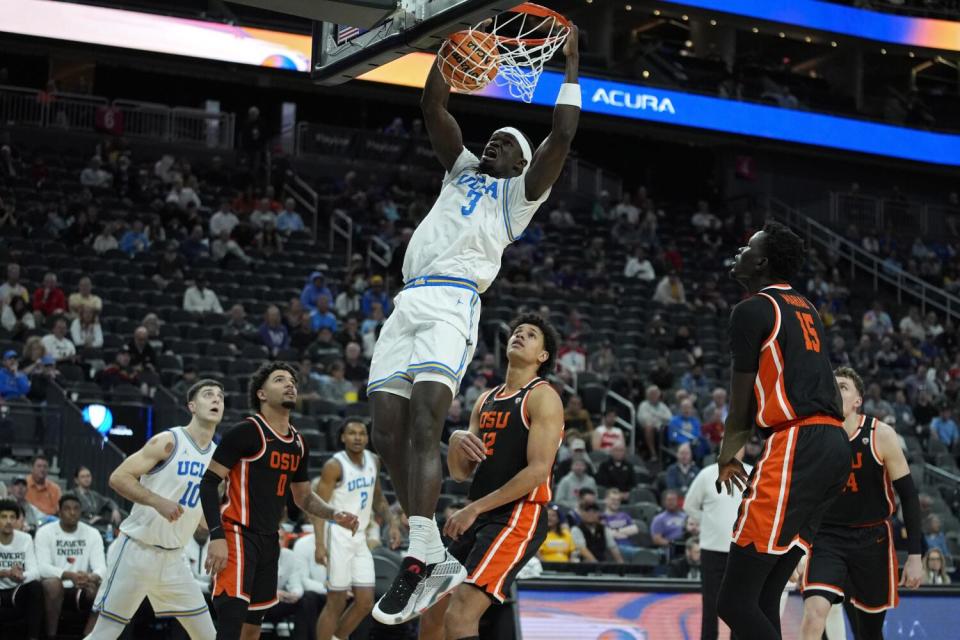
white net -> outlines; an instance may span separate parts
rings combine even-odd
[[[480,24],[472,29],[454,34],[443,46],[437,62],[446,79],[458,90],[470,92],[480,90],[492,81],[499,85],[507,87],[511,95],[527,103],[531,102],[544,66],[563,44],[570,31],[569,22],[557,13],[533,3],[525,3]],[[457,55],[443,55],[452,51]]]

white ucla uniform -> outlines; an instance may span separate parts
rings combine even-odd
[[[345,451],[337,452],[334,457],[341,467],[341,478],[333,492],[331,503],[333,509],[358,514],[359,525],[356,533],[330,523],[326,524],[326,538],[328,561],[328,588],[334,591],[344,591],[354,587],[375,587],[374,560],[367,544],[366,530],[371,520],[372,505],[378,474],[378,459],[372,452],[364,450],[363,466],[356,465]]]
[[[207,615],[207,606],[198,584],[194,578],[183,551],[203,517],[198,488],[215,448],[212,443],[201,450],[182,426],[168,430],[174,437],[175,448],[168,459],[140,479],[143,486],[160,496],[178,502],[184,511],[177,521],[171,523],[150,507],[135,503],[130,514],[120,525],[121,534],[111,546],[107,560],[107,578],[101,585],[95,605],[103,618],[126,625],[136,612],[145,597],[149,598],[156,616],[181,618]]]
[[[526,200],[524,175],[511,178],[494,178],[478,171],[479,159],[465,147],[443,180],[441,191],[432,208],[413,234],[406,252],[403,266],[404,288],[394,299],[395,309],[383,327],[373,353],[367,392],[385,391],[409,398],[413,382],[418,379],[443,382],[457,393],[467,365],[472,359],[478,335],[480,308],[479,295],[491,285],[500,269],[503,251],[524,231],[538,208],[549,196],[550,188],[535,201]]]

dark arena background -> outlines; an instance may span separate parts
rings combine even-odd
[[[728,275],[730,257],[768,220],[782,221],[806,241],[808,258],[794,286],[816,305],[827,331],[821,342],[834,366],[853,365],[865,379],[864,411],[895,427],[920,494],[924,539],[924,581],[885,616],[885,638],[945,640],[960,628],[960,457],[960,6],[950,0],[543,0],[579,26],[583,114],[564,173],[526,231],[505,253],[499,279],[483,296],[479,344],[445,423],[444,436],[466,427],[477,396],[503,382],[509,321],[524,310],[545,313],[562,332],[558,369],[551,379],[565,406],[565,439],[553,474],[557,527],[503,604],[484,616],[482,639],[679,640],[701,637],[700,523],[683,509],[695,473],[716,461],[730,387],[729,315],[745,293]],[[16,526],[32,534],[57,520],[57,508],[35,489],[49,463],[48,481],[83,496],[83,516],[110,545],[131,505],[107,486],[112,470],[156,433],[189,422],[184,393],[197,378],[215,377],[227,391],[223,429],[247,415],[247,379],[265,360],[288,360],[299,372],[299,400],[291,421],[309,443],[312,477],[340,445],[336,432],[344,416],[370,416],[365,389],[372,350],[402,282],[401,265],[412,231],[431,207],[443,176],[421,121],[419,94],[442,38],[513,5],[493,0],[403,0],[399,2],[297,2],[0,0],[0,353],[0,492],[30,509]],[[546,67],[529,105],[493,82],[475,95],[452,95],[449,106],[474,151],[500,126],[516,126],[538,143],[547,135],[564,62],[559,52]],[[379,595],[393,580],[408,538],[393,543],[377,524],[370,529]],[[146,602],[123,636],[138,639],[186,637],[175,621],[156,618]],[[578,523],[596,502],[614,543],[586,549]],[[417,622],[387,628],[367,619],[350,638],[416,638]],[[314,631],[267,614],[263,638],[315,638]],[[446,479],[436,517],[441,522],[466,501],[467,485]],[[280,543],[288,549],[312,528],[291,501]],[[783,638],[798,638],[803,600],[791,590],[783,614]],[[27,638],[21,616],[0,605],[0,639]],[[80,639],[85,620],[63,608],[56,637]],[[908,553],[900,511],[891,523],[901,565]],[[306,566],[281,589],[324,591],[322,581],[304,586]],[[208,593],[196,543],[190,565]],[[380,476],[390,504],[396,500],[385,469]],[[762,445],[757,437],[745,449],[756,462]]]

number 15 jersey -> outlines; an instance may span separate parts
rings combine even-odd
[[[250,416],[227,431],[213,456],[213,460],[228,468],[226,491],[221,507],[221,515],[225,522],[237,524],[262,534],[275,534],[279,525],[289,485],[294,482],[309,482],[309,452],[300,434],[291,426],[288,434],[284,436],[275,431],[261,415]]]
[[[842,401],[829,358],[825,331],[819,315],[813,304],[787,284],[777,284],[766,287],[737,305],[731,315],[729,331],[734,371],[742,373],[756,373],[751,411],[762,434],[767,435],[770,428],[818,416],[828,418],[828,422],[839,425],[842,420]]]
[[[174,436],[174,449],[165,461],[140,478],[141,485],[158,495],[178,503],[183,509],[183,513],[177,521],[170,523],[153,508],[135,503],[129,515],[120,525],[121,532],[142,543],[170,549],[183,548],[192,537],[202,517],[199,495],[200,483],[215,449],[212,442],[204,449],[200,449],[183,427],[173,427],[168,432]]]
[[[536,201],[527,200],[523,175],[510,178],[495,178],[479,171],[479,159],[465,147],[443,180],[441,191],[429,213],[420,223],[410,241],[403,264],[403,276],[405,283],[423,276],[451,276],[467,279],[477,284],[480,294],[490,286],[500,269],[502,253],[526,228],[539,206],[548,198],[551,189],[547,189]]]

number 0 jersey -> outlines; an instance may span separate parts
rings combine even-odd
[[[770,285],[736,305],[731,315],[729,331],[734,370],[743,373],[756,373],[751,411],[762,434],[769,435],[769,429],[816,417],[819,423],[842,424],[842,402],[824,341],[826,334],[821,320],[813,304],[786,284]]]
[[[184,547],[192,537],[202,517],[199,490],[201,481],[215,448],[212,442],[204,449],[200,449],[183,427],[174,427],[168,431],[174,436],[174,448],[167,460],[140,478],[141,484],[155,494],[178,503],[183,509],[183,514],[174,522],[169,522],[151,507],[135,503],[129,515],[121,524],[119,529],[126,535],[142,543],[171,549]]]
[[[517,392],[506,396],[501,396],[504,385],[499,386],[485,396],[480,406],[480,437],[484,444],[486,457],[478,466],[468,493],[469,500],[476,500],[502,487],[524,468],[528,466],[527,447],[530,424],[530,417],[527,411],[527,399],[534,388],[549,383],[541,378],[535,378]],[[542,504],[548,503],[552,497],[551,490],[552,476],[545,483],[537,487],[522,500]],[[510,513],[516,503],[507,503],[489,514]],[[558,440],[557,449],[561,446]]]
[[[363,453],[363,463],[359,466],[354,463],[346,451],[339,451],[333,457],[341,466],[341,477],[332,494],[331,503],[334,509],[357,514],[359,519],[359,524],[356,536],[365,536],[367,527],[370,523],[374,493],[378,472],[378,461],[376,455],[366,449]]]
[[[281,518],[289,485],[293,482],[308,482],[309,452],[300,434],[291,426],[288,434],[284,437],[274,430],[261,415],[257,414],[247,418],[225,433],[212,459],[228,468],[226,493],[221,508],[221,515],[225,522],[237,524],[262,534],[275,534]]]
[[[824,524],[859,526],[881,523],[894,513],[895,507],[893,488],[885,467],[880,458],[876,442],[876,418],[860,415],[860,428],[849,438],[852,459],[849,475],[841,493],[829,507],[823,518]]]
[[[490,286],[500,269],[503,250],[524,231],[538,208],[550,194],[550,188],[535,201],[527,201],[523,175],[511,178],[495,178],[478,171],[479,159],[465,147],[442,182],[441,192],[427,216],[421,221],[411,239],[404,258],[403,275],[405,283],[426,276],[451,276],[465,279],[477,284],[480,294]]]

